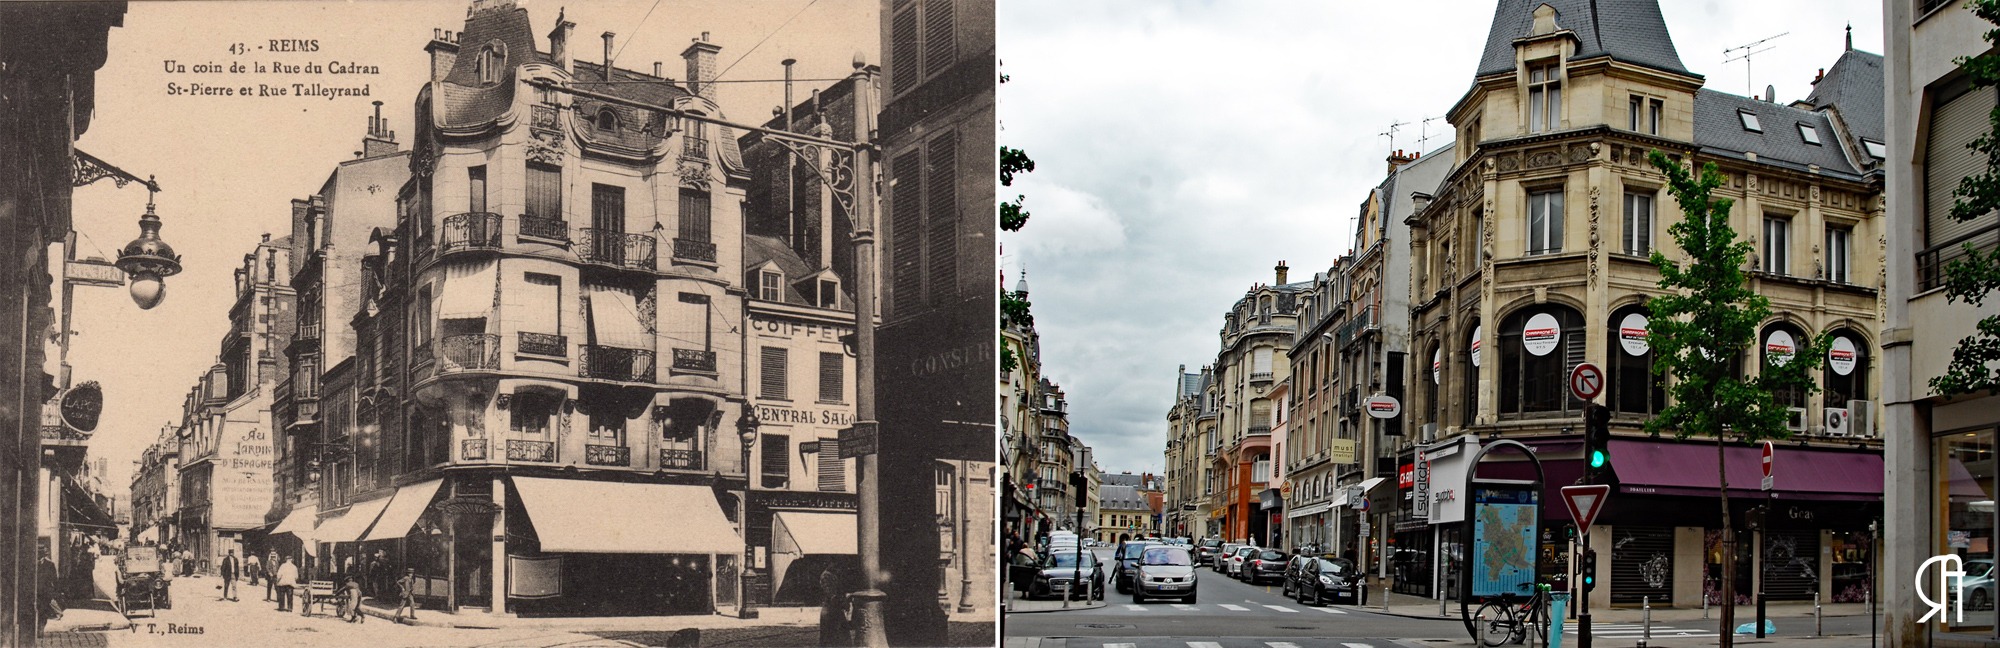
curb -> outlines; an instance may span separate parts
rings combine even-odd
[[[1057,608],[1033,610],[1025,610],[1009,609],[1004,613],[1008,615],[1025,614],[1035,614],[1069,612],[1088,610],[1101,609],[1105,608],[1108,604],[1104,602],[1100,602],[1093,604],[1089,604],[1077,607],[1065,608]]]

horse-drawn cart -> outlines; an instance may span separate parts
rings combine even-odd
[[[146,610],[149,616],[156,616],[156,609],[171,609],[170,587],[171,581],[169,576],[162,572],[158,547],[129,547],[125,552],[120,569],[118,588],[119,603],[127,616],[134,616],[140,608]]]

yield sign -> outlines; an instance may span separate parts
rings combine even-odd
[[[1567,509],[1580,530],[1587,531],[1607,500],[1610,489],[1610,485],[1583,485],[1561,487],[1561,494]]]

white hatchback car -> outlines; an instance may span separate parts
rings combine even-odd
[[[1262,549],[1253,545],[1244,545],[1237,548],[1227,559],[1226,573],[1233,577],[1240,575],[1247,560],[1258,553]]]

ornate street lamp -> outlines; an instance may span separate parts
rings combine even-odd
[[[742,446],[742,462],[745,478],[744,494],[740,501],[741,513],[739,518],[745,542],[742,568],[739,572],[739,618],[746,619],[759,618],[754,606],[750,589],[754,579],[754,547],[748,542],[748,501],[754,472],[751,466],[751,453],[759,434],[761,422],[754,413],[747,411],[738,418],[737,427]]]
[[[143,309],[152,309],[164,299],[165,288],[162,279],[181,272],[180,256],[157,235],[162,224],[156,213],[153,196],[159,189],[149,176],[147,183],[149,197],[146,211],[139,220],[141,234],[122,248],[114,265],[130,276],[129,291],[136,304]]]

